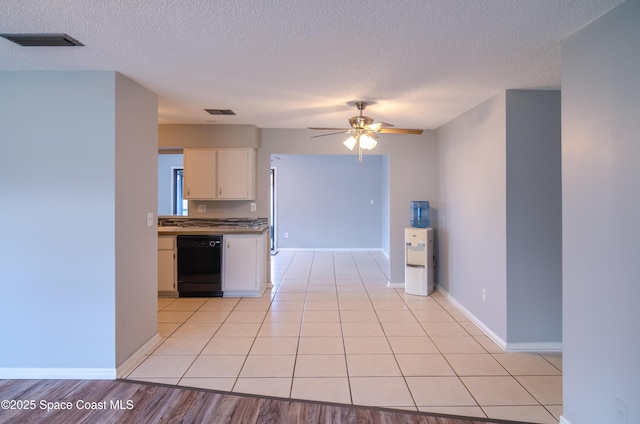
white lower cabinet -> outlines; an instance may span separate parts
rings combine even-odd
[[[159,294],[177,294],[177,286],[176,282],[177,278],[176,251],[176,236],[172,235],[160,235],[158,238],[158,290]]]
[[[223,236],[224,249],[223,256],[223,269],[222,286],[225,297],[258,297],[263,294],[266,286],[266,242],[265,233],[259,235],[251,234],[232,234]]]

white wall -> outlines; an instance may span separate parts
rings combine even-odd
[[[640,294],[639,242],[640,180],[640,115],[640,1],[628,0],[565,41],[562,47],[562,116],[563,240],[563,330],[564,337],[563,372],[563,419],[570,424],[611,423],[640,423],[640,339],[638,305]]]
[[[3,292],[0,298],[0,329],[4,343],[0,353],[0,378],[50,377],[111,378],[120,359],[117,328],[127,327],[125,338],[128,346],[137,339],[140,345],[150,338],[148,329],[155,324],[155,314],[124,317],[122,310],[115,312],[119,299],[116,284],[117,272],[123,271],[126,276],[135,274],[143,281],[129,280],[131,284],[146,284],[154,277],[148,256],[156,244],[132,241],[137,250],[130,258],[122,258],[116,247],[127,242],[122,227],[129,210],[123,205],[116,211],[118,190],[131,190],[127,196],[135,196],[142,187],[155,194],[155,168],[143,167],[143,172],[150,171],[152,176],[140,176],[142,181],[123,188],[116,175],[119,171],[131,176],[129,164],[119,160],[117,141],[122,129],[116,124],[121,105],[115,90],[121,81],[114,72],[0,72],[0,196],[3,200],[0,209],[0,273]],[[141,209],[155,210],[155,195],[143,196],[143,200],[133,206],[134,211]],[[136,225],[145,227],[144,217],[136,216]],[[132,272],[142,266],[148,274]],[[151,178],[154,185],[146,186]]]

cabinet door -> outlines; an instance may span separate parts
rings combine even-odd
[[[217,163],[218,169],[218,199],[254,199],[253,191],[254,159],[251,149],[222,149],[218,151]]]
[[[197,148],[195,149],[184,149],[184,197],[188,199],[214,199],[217,197],[216,174],[216,149],[209,149]]]
[[[171,250],[158,250],[158,291],[162,292],[165,291],[176,291],[175,280],[175,261],[174,252]]]
[[[176,291],[176,275],[175,236],[158,236],[158,292]]]
[[[225,250],[224,255],[223,286],[223,291],[254,290],[258,288],[256,277],[257,277],[256,261],[257,247],[257,240],[255,236],[249,235],[224,235]]]

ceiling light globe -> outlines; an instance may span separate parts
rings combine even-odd
[[[376,140],[369,136],[365,134],[364,134],[360,136],[360,146],[362,149],[369,150],[373,149],[377,144]]]
[[[357,142],[356,138],[353,135],[346,140],[342,143],[350,150],[353,150]]]

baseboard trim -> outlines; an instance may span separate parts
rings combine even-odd
[[[111,380],[116,379],[117,372],[115,368],[0,368],[0,379],[56,379],[101,380]]]
[[[488,337],[495,343],[505,352],[508,344],[498,336],[476,317],[451,295],[443,288],[439,285],[436,285],[435,288],[438,292],[442,293],[449,302],[450,302],[468,318]]]
[[[395,283],[387,282],[387,288],[400,289],[404,289],[405,285],[404,283]]]
[[[117,368],[117,378],[124,378],[136,368],[149,354],[151,352],[161,344],[162,339],[158,333],[157,333],[140,348],[135,352]]]
[[[247,291],[239,290],[225,290],[224,293],[224,297],[230,298],[233,297],[249,297],[254,298],[261,297],[264,293],[266,289],[267,288],[264,288],[260,290]]]
[[[559,424],[571,424],[571,422],[565,418],[563,417],[565,416],[560,416]]]
[[[154,336],[117,368],[0,368],[0,379],[49,379],[108,380],[113,380],[117,378],[121,378],[129,373],[146,358],[149,353],[163,341],[157,332]]]
[[[281,252],[310,252],[317,251],[321,252],[338,251],[343,251],[348,252],[346,251],[367,252],[380,252],[385,253],[382,248],[279,248],[278,250]]]
[[[477,326],[479,327],[481,331],[502,349],[506,352],[562,352],[562,342],[538,342],[516,343],[507,343],[494,333],[443,288],[436,284],[436,290],[440,292],[458,309]]]
[[[535,342],[530,343],[507,343],[506,347],[506,351],[511,352],[562,352],[562,342],[543,342],[539,343]]]

